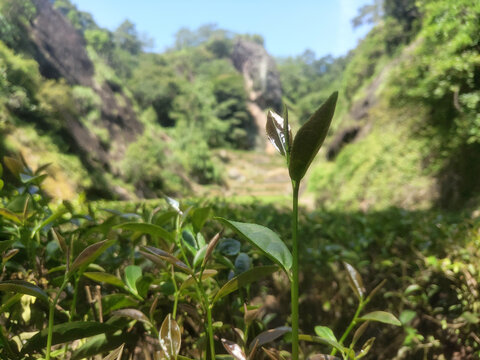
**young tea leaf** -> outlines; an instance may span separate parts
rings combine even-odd
[[[247,360],[247,358],[244,352],[241,347],[237,344],[231,341],[222,338],[221,341],[224,347],[230,355],[231,354],[235,359],[236,360]]]
[[[311,163],[318,152],[325,139],[332,120],[338,95],[338,92],[334,92],[320,107],[298,131],[294,139],[291,151],[289,167],[290,178],[294,181],[299,182],[304,176]]]
[[[278,235],[268,228],[260,225],[255,224],[232,221],[222,218],[215,218],[219,221],[233,230],[238,235],[258,248],[268,257],[277,264],[283,268],[285,272],[289,275],[289,271],[292,265],[292,256],[290,252]]]
[[[345,353],[346,350],[349,350],[337,342],[332,340],[315,336],[300,334],[299,336],[299,340],[310,342],[320,343],[323,344],[328,345],[336,349],[342,353]]]
[[[375,337],[371,337],[373,338],[368,339],[362,347],[362,349],[356,354],[355,359],[360,359],[367,355],[370,350],[371,349],[376,338]]]
[[[126,308],[128,309],[122,309],[114,311],[112,314],[113,315],[130,318],[144,323],[151,327],[153,327],[153,325],[145,314],[144,314],[139,310],[131,308]]]
[[[192,270],[184,263],[177,258],[170,254],[160,249],[150,246],[146,246],[142,248],[153,254],[157,257],[172,264],[182,270],[190,274],[192,274]]]
[[[175,359],[180,351],[181,343],[181,334],[180,329],[178,325],[175,320],[171,318],[171,314],[168,314],[161,326],[159,334],[159,339],[161,347],[168,360],[169,359]]]
[[[359,299],[363,299],[364,294],[365,290],[361,276],[357,270],[351,265],[345,262],[343,262],[344,265],[347,271],[347,275],[349,283],[349,284],[354,292],[358,298]]]
[[[6,156],[4,156],[3,159],[5,165],[16,178],[19,179],[20,177],[20,173],[24,172],[24,166],[21,161],[18,160],[14,158]]]
[[[121,346],[111,352],[110,354],[103,358],[103,360],[120,360],[121,358],[124,346],[124,344],[121,345]]]
[[[226,283],[216,294],[212,302],[214,303],[223,297],[238,289],[269,275],[273,273],[278,270],[277,266],[260,266],[247,271],[233,278]]]
[[[131,293],[137,296],[139,295],[136,285],[137,280],[142,276],[142,269],[138,266],[134,265],[130,265],[125,268],[125,281],[128,288]]]
[[[269,139],[276,149],[282,156],[286,156],[287,150],[291,144],[286,145],[288,140],[289,142],[292,137],[291,134],[291,130],[288,125],[282,117],[274,112],[270,110],[267,115],[266,131],[268,139]],[[284,135],[289,134],[286,136]]]
[[[104,240],[89,246],[79,254],[72,264],[68,273],[72,273],[81,267],[85,266],[94,261],[99,256],[116,241],[114,240]]]
[[[282,326],[283,327],[279,327],[265,331],[256,336],[251,342],[250,345],[250,349],[251,349],[255,346],[261,346],[268,343],[273,341],[287,333],[291,332],[291,328],[290,327]]]
[[[392,314],[384,311],[374,311],[359,318],[359,321],[374,321],[392,325],[397,326],[401,326],[401,322]]]
[[[215,235],[209,243],[206,249],[205,255],[203,259],[202,266],[203,267],[204,267],[210,258],[217,245],[220,238],[223,232],[224,231],[221,231]]]

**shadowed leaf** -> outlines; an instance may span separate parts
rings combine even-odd
[[[292,264],[292,256],[290,252],[278,235],[268,228],[261,225],[232,221],[222,218],[215,218],[219,221],[230,228],[241,237],[258,248],[269,258],[285,270],[284,271],[288,274]]]
[[[136,309],[130,308],[126,308],[128,309],[122,309],[112,312],[112,315],[118,315],[116,316],[126,317],[142,322],[150,326],[150,327],[154,327],[150,321],[147,316],[140,311]]]
[[[359,339],[363,334],[366,330],[369,324],[369,321],[365,321],[355,332],[352,340],[352,344],[356,344]]]
[[[37,286],[26,281],[20,280],[8,280],[0,282],[0,291],[7,291],[11,292],[20,293],[36,297],[43,301],[47,304],[49,303],[49,299],[47,294],[43,290]]]
[[[67,254],[68,252],[67,246],[64,238],[56,229],[52,228],[52,232],[53,236],[57,241],[64,254]]]
[[[302,179],[314,158],[318,152],[325,139],[332,120],[338,95],[338,92],[334,92],[320,107],[298,131],[293,141],[290,158],[289,168],[289,172],[291,179],[298,182]]]
[[[14,244],[16,240],[6,240],[4,241],[0,241],[0,253],[2,253],[8,249]]]
[[[247,271],[233,278],[224,285],[216,294],[212,302],[214,303],[223,297],[238,289],[258,280],[262,278],[270,275],[279,269],[277,266],[260,266]]]
[[[14,158],[6,156],[4,156],[3,159],[5,165],[15,177],[19,179],[20,177],[20,173],[22,173],[24,169],[24,165],[18,160]]]
[[[105,333],[112,333],[118,329],[117,327],[104,323],[92,322],[83,322],[79,321],[77,322],[72,322],[60,324],[53,327],[52,345],[64,343]],[[45,348],[47,340],[48,328],[45,328],[39,333],[32,337],[25,345],[22,350],[22,354],[30,354],[41,350],[41,349]]]
[[[284,326],[265,331],[256,336],[251,342],[250,344],[250,348],[251,350],[256,343],[257,345],[255,346],[261,346],[268,343],[273,341],[280,337],[289,332],[291,332],[291,328],[289,327]]]
[[[209,278],[214,276],[218,273],[217,270],[209,269],[207,269],[203,271],[201,282],[202,281]],[[182,284],[179,290],[181,293],[181,291],[189,286],[193,285],[195,282],[192,276],[191,275],[187,277],[187,278]],[[198,279],[200,277],[200,273],[198,273],[196,275]]]
[[[185,264],[177,258],[170,254],[160,249],[150,246],[144,246],[143,249],[144,249],[155,255],[161,259],[166,261],[181,269],[190,274],[192,274],[192,270]]]

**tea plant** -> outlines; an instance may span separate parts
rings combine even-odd
[[[288,112],[285,107],[284,118],[270,110],[268,114],[266,129],[268,138],[280,154],[285,157],[292,185],[293,194],[292,215],[292,253],[273,231],[260,225],[237,222],[219,218],[220,222],[229,227],[239,235],[260,249],[268,257],[285,271],[291,284],[292,359],[299,360],[299,340],[318,341],[333,346],[332,356],[340,351],[344,359],[357,359],[366,355],[372,344],[374,339],[367,342],[358,355],[352,350],[359,336],[355,337],[349,349],[343,346],[344,341],[358,322],[365,321],[377,321],[395,325],[401,325],[399,321],[391,314],[383,312],[374,312],[359,318],[361,312],[371,297],[363,298],[364,292],[360,276],[356,270],[350,265],[346,265],[352,287],[359,299],[359,305],[352,321],[338,342],[329,328],[320,328],[318,339],[309,336],[299,335],[299,310],[298,306],[299,288],[299,260],[298,221],[298,200],[300,184],[326,137],[334,114],[338,93],[334,92],[298,131],[294,138],[288,120]],[[247,359],[244,355],[240,356],[234,355],[237,359]],[[367,325],[363,325],[358,332],[362,333]]]

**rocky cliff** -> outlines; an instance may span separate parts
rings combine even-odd
[[[108,131],[109,143],[108,147],[82,123],[77,119],[70,116],[65,119],[67,129],[73,142],[72,147],[82,154],[86,154],[83,159],[91,166],[100,167],[115,173],[114,162],[122,158],[127,145],[135,139],[138,134],[142,132],[142,126],[134,113],[130,99],[123,92],[121,88],[106,81],[100,82],[95,76],[95,68],[87,53],[85,40],[68,21],[57,11],[53,8],[49,0],[32,0],[38,10],[36,16],[31,25],[31,39],[34,50],[34,57],[38,61],[41,73],[47,78],[55,79],[64,78],[71,85],[77,85],[92,88],[101,100],[101,127]]]
[[[242,73],[245,82],[245,86],[248,97],[247,107],[255,121],[257,128],[256,145],[260,148],[266,148],[268,152],[273,149],[263,134],[266,123],[266,109],[271,108],[280,113],[282,106],[282,91],[280,79],[274,59],[268,54],[264,47],[257,43],[243,39],[239,39],[235,44],[232,56],[233,63],[237,70]]]

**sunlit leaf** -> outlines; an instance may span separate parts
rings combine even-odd
[[[207,252],[208,248],[207,244],[197,251],[197,252],[194,257],[193,263],[193,267],[196,268],[198,268],[202,263],[202,265],[205,264],[205,259]]]
[[[214,303],[223,297],[238,289],[267,276],[271,275],[273,273],[278,270],[278,266],[260,266],[247,271],[233,278],[224,285],[216,294],[213,300],[213,304]]]
[[[51,215],[40,223],[35,226],[32,232],[31,237],[32,239],[38,231],[60,218],[66,213],[69,211],[66,208],[62,206],[56,211]]]
[[[115,276],[115,275],[103,272],[84,272],[83,275],[88,278],[97,282],[101,282],[115,286],[124,289],[125,285],[122,280]]]
[[[347,271],[347,275],[349,283],[349,284],[356,295],[359,299],[363,299],[364,294],[365,290],[361,276],[357,270],[351,265],[349,263],[343,262],[344,265]]]
[[[290,252],[278,235],[268,228],[260,225],[233,221],[221,218],[215,218],[219,221],[230,228],[241,237],[258,248],[268,257],[284,269],[288,275],[292,264],[292,256]]]
[[[43,301],[48,304],[49,300],[48,296],[42,289],[37,286],[26,281],[20,280],[7,280],[0,282],[0,291],[7,291],[11,292],[24,294],[28,295],[33,296]]]
[[[337,342],[337,339],[333,332],[329,327],[323,326],[315,326],[314,330],[317,335],[322,338],[327,339],[332,341]]]
[[[270,110],[267,115],[266,130],[267,136],[270,141],[281,155],[285,156],[288,146],[291,146],[291,144],[287,145],[287,141],[291,141],[292,137],[291,130],[288,125],[282,117],[274,112]],[[286,137],[286,133],[288,134],[288,138]]]
[[[207,269],[203,271],[201,282],[216,275],[219,271],[211,269]],[[182,284],[179,290],[180,292],[184,289],[194,284],[196,282],[195,281],[191,275],[187,277],[187,278]],[[200,272],[196,274],[197,280],[200,276]]]
[[[105,333],[112,333],[117,330],[117,327],[105,323],[91,322],[84,322],[78,321],[76,322],[69,322],[53,326],[52,346],[53,345],[64,343]],[[22,349],[23,354],[30,354],[45,348],[47,340],[48,328],[45,328],[29,340]]]
[[[241,347],[237,344],[231,341],[230,341],[223,338],[221,340],[222,344],[229,354],[230,354],[237,360],[247,360],[247,358],[244,352]]]
[[[384,311],[374,311],[359,318],[360,321],[374,321],[392,325],[397,326],[401,326],[401,322],[392,314]]]
[[[174,319],[173,320],[169,313],[163,322],[159,332],[159,339],[161,347],[168,360],[169,359],[174,359],[178,354],[180,350],[181,346],[181,334],[180,329],[178,325]]]
[[[4,208],[0,208],[0,216],[1,216],[18,224],[21,224],[22,222],[22,218],[13,212],[9,210]]]
[[[170,242],[174,241],[174,236],[161,227],[157,225],[146,223],[141,223],[132,222],[126,223],[119,224],[113,227],[115,229],[119,229],[128,230],[136,232],[143,233],[147,234],[161,238]]]
[[[326,137],[333,116],[338,95],[338,92],[334,92],[320,107],[298,131],[293,141],[290,158],[289,169],[289,173],[292,180],[299,182],[304,176],[311,163],[318,152]]]
[[[177,200],[167,196],[165,196],[165,199],[168,204],[179,214],[182,214],[182,212],[180,208],[180,204]]]
[[[96,260],[96,258],[100,255],[116,241],[114,240],[104,240],[89,246],[79,254],[72,264],[71,264],[69,272],[72,273],[81,267],[83,267]]]
[[[142,269],[138,266],[134,265],[130,265],[125,268],[125,282],[128,288],[133,294],[138,295],[139,295],[136,285],[136,281],[142,276]]]
[[[22,173],[23,172],[25,167],[24,167],[23,163],[16,159],[11,157],[5,156],[4,155],[3,160],[5,165],[15,177],[19,179],[20,177],[20,173]]]
[[[315,336],[300,334],[299,336],[299,340],[310,342],[320,343],[323,344],[328,345],[334,348],[343,353],[347,350],[346,348],[337,342],[332,340]]]
[[[263,332],[258,335],[251,341],[250,346],[251,350],[256,343],[256,346],[262,346],[279,338],[286,334],[286,333],[291,332],[291,328],[289,327],[284,326],[272,329]]]
[[[72,353],[70,360],[81,360],[87,358],[93,357],[95,355],[104,353],[112,350],[116,348],[127,341],[129,334],[127,333],[123,333],[115,334],[110,333],[106,334],[101,334],[93,336],[87,339],[85,343],[83,344]]]

